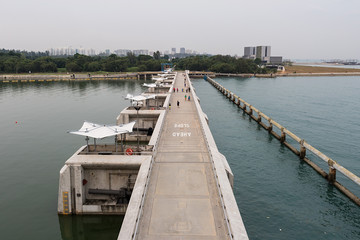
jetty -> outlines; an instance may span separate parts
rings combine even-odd
[[[199,100],[189,78],[189,71],[174,73],[164,81],[161,87],[150,88],[145,94],[155,94],[156,98],[144,100],[142,107],[131,106],[121,112],[117,119],[117,124],[125,124],[136,120],[133,133],[117,136],[116,141],[121,141],[121,150],[116,144],[103,146],[89,145],[81,147],[73,156],[68,159],[60,172],[58,207],[58,214],[125,214],[118,239],[235,239],[247,240],[248,238],[232,189],[234,177],[226,159],[219,151],[209,128],[206,114],[202,111]]]

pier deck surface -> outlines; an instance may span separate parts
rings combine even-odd
[[[160,137],[158,151],[150,178],[149,186],[144,205],[144,211],[140,221],[137,239],[229,239],[223,211],[218,193],[209,155],[201,128],[192,93],[185,93],[184,82],[184,73],[178,73],[174,86],[179,89],[179,93],[172,93],[171,102],[171,109],[167,114],[164,127]],[[191,101],[185,100],[185,96],[190,94]],[[179,99],[180,107],[175,106]]]

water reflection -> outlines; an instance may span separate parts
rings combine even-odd
[[[123,216],[66,216],[60,215],[58,216],[61,232],[61,236],[63,240],[90,240],[94,239],[111,240],[117,239],[123,219]]]

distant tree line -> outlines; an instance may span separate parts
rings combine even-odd
[[[177,68],[190,70],[191,71],[208,71],[222,73],[270,73],[275,71],[264,67],[259,67],[261,60],[256,58],[255,60],[239,58],[232,57],[228,55],[216,55],[214,56],[193,56],[181,59],[177,59],[174,61],[177,67]]]
[[[149,71],[161,71],[161,63],[168,62],[168,56],[161,57],[159,51],[155,52],[153,56],[143,55],[136,56],[130,52],[124,57],[120,57],[114,54],[106,57],[102,56],[89,56],[78,54],[68,57],[50,57],[47,52],[31,52],[0,49],[0,73],[39,73],[43,72],[50,73],[61,71],[74,72],[97,72],[101,71],[110,72],[126,72]],[[258,67],[258,60],[251,60],[220,55],[214,56],[195,56],[183,58],[176,58],[171,61],[179,69],[183,70],[187,69],[193,71],[208,71],[228,73],[267,73],[273,70]]]

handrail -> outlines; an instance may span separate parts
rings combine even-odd
[[[145,185],[144,192],[142,196],[141,203],[139,208],[138,215],[136,219],[136,223],[133,231],[132,238],[134,240],[136,239],[137,231],[138,233],[138,228],[141,216],[143,211],[145,198],[146,197],[150,179],[150,174],[151,176],[152,169],[158,150],[157,150],[159,142],[161,135],[162,130],[164,127],[164,121],[162,121],[159,133],[157,137],[156,143],[154,144],[153,151],[153,156],[152,156],[150,165],[149,170],[147,175],[147,179]],[[170,101],[170,99],[164,106],[167,108]],[[165,120],[166,115],[168,110],[165,110],[165,114],[163,119]],[[177,73],[176,71],[175,78],[176,80],[177,74]],[[171,90],[173,87],[174,81],[171,87]]]
[[[216,170],[213,152],[214,147],[217,150],[214,139],[211,140],[214,144],[213,148],[210,145],[209,140],[204,128],[204,125],[208,126],[207,125],[205,118],[201,114],[203,113],[201,109],[200,105],[196,99],[196,94],[190,80],[188,75],[188,71],[186,71],[186,77],[190,84],[189,84],[195,103],[199,117],[201,129],[204,135],[205,142],[209,152],[209,154],[211,161],[212,166],[212,170],[214,174],[217,187],[220,200],[224,215],[230,239],[248,239],[248,237],[246,233],[246,230],[244,230],[245,233],[240,234],[236,234],[235,238],[234,236],[234,232],[232,228],[231,221],[227,211],[227,209],[221,188],[223,187],[219,181],[219,177]],[[239,225],[241,224],[237,222],[235,222]],[[242,227],[240,226],[235,226],[240,228]],[[242,222],[241,218],[240,216],[240,221]]]

